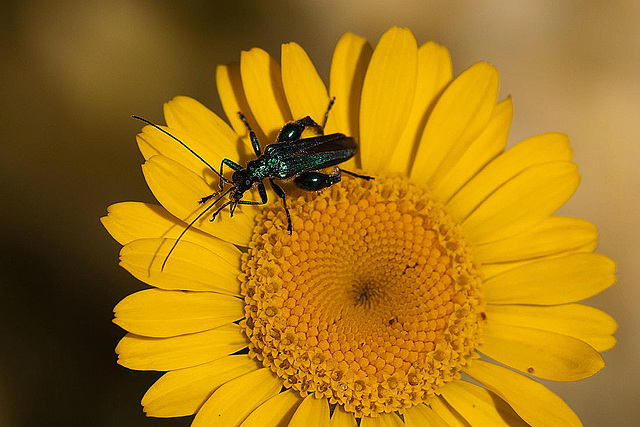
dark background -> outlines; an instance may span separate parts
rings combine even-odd
[[[618,261],[619,281],[612,289],[587,302],[614,314],[620,324],[617,347],[604,354],[608,366],[596,376],[578,383],[549,383],[549,387],[569,403],[587,426],[634,426],[640,423],[638,360],[640,323],[637,312],[640,242],[638,236],[639,189],[640,35],[640,3],[635,1],[603,2],[487,1],[483,2],[379,1],[200,1],[93,1],[4,1],[0,15],[0,139],[1,143],[0,198],[0,426],[188,426],[190,419],[162,420],[144,418],[139,399],[159,374],[132,372],[117,365],[113,349],[124,332],[111,323],[113,305],[143,286],[116,265],[119,246],[98,223],[109,204],[127,200],[153,201],[140,171],[141,158],[133,139],[142,125],[129,117],[134,113],[162,123],[162,103],[179,94],[195,97],[218,113],[222,113],[215,88],[214,73],[216,64],[239,60],[240,50],[260,46],[279,59],[279,44],[294,40],[303,46],[327,82],[332,48],[343,33],[350,30],[375,42],[390,25],[410,26],[420,44],[431,39],[450,48],[456,74],[477,61],[487,60],[501,71],[501,97],[512,95],[516,109],[509,143],[549,130],[569,133],[582,176],[582,186],[561,213],[585,218],[598,225],[601,235],[599,251]]]

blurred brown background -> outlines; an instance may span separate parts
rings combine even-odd
[[[110,203],[127,200],[153,201],[143,179],[134,137],[142,125],[129,117],[135,113],[161,123],[163,102],[177,95],[190,95],[222,114],[214,83],[215,64],[238,60],[241,51],[258,45],[278,58],[280,42],[297,41],[306,49],[326,82],[332,50],[339,37],[348,30],[369,38],[373,43],[391,25],[410,26],[420,43],[434,40],[450,49],[456,74],[481,59],[493,63],[501,71],[501,96],[512,95],[516,107],[510,142],[550,130],[569,133],[582,176],[582,186],[561,213],[585,218],[598,225],[601,235],[599,251],[618,261],[619,284],[588,302],[609,312],[619,320],[618,346],[604,355],[608,366],[596,376],[578,383],[548,385],[570,404],[587,426],[640,426],[640,378],[638,374],[640,276],[638,218],[640,107],[640,3],[634,0],[611,2],[476,1],[472,2],[386,1],[245,1],[92,1],[4,1],[0,18],[1,51],[0,76],[1,105],[0,238],[0,426],[188,426],[190,419],[167,420],[145,419],[138,401],[158,374],[132,372],[118,366],[113,349],[123,332],[111,323],[112,307],[122,298],[143,286],[116,265],[119,245],[108,236],[98,221]]]

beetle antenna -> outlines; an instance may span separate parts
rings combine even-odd
[[[219,178],[228,183],[231,183],[231,181],[223,176],[205,160],[192,149],[176,137],[170,133],[154,123],[146,119],[136,115],[133,115],[132,118],[139,120],[153,127],[167,135],[179,143],[201,161],[215,173]]]
[[[160,271],[162,272],[171,254],[174,250],[181,239],[190,228],[205,214],[219,201],[231,191],[235,187],[232,187],[223,193],[204,210],[193,220],[189,224],[181,233],[178,237],[169,251],[162,264]]]

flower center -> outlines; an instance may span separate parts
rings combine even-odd
[[[360,416],[372,416],[425,402],[446,382],[459,377],[459,370],[473,358],[484,317],[481,277],[459,225],[430,194],[402,178],[377,177],[373,182],[347,177],[343,181],[318,194],[309,194],[288,201],[293,223],[293,236],[288,235],[284,210],[277,204],[259,214],[251,243],[242,260],[241,290],[246,302],[244,329],[250,341],[249,353],[282,378],[286,387],[291,387],[305,395],[311,393]]]

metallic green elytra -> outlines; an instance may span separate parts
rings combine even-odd
[[[147,123],[173,138],[210,168],[219,178],[219,190],[201,199],[199,203],[203,204],[214,198],[213,202],[190,223],[180,235],[169,252],[163,264],[163,268],[169,256],[185,232],[200,218],[227,195],[229,199],[219,206],[212,215],[211,222],[225,207],[229,206],[231,218],[238,205],[262,205],[268,202],[266,189],[263,180],[268,179],[277,196],[282,199],[288,222],[287,230],[292,233],[291,217],[286,202],[286,193],[274,180],[292,181],[298,188],[308,191],[319,191],[341,181],[341,172],[362,179],[369,180],[374,178],[339,169],[337,165],[353,157],[357,150],[356,140],[341,133],[324,135],[324,127],[334,100],[331,100],[324,117],[323,126],[319,125],[308,116],[302,119],[288,123],[281,128],[275,143],[266,146],[263,153],[254,132],[243,115],[238,114],[249,130],[250,138],[256,159],[248,162],[244,167],[229,159],[223,159],[220,165],[219,171],[214,168],[184,143],[158,126],[137,116],[133,117]],[[261,201],[253,201],[243,200],[244,193],[253,187],[257,188]],[[225,165],[234,170],[231,180],[223,176],[223,169]],[[304,130],[311,130],[316,136],[302,138]],[[318,171],[333,166],[334,170],[329,175]],[[226,183],[231,186],[225,190]]]

